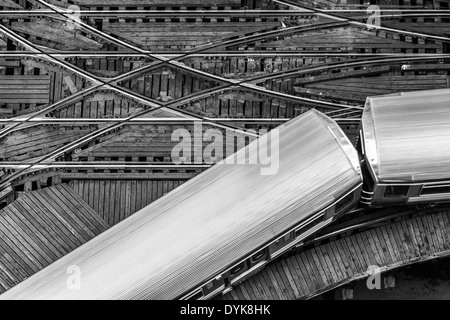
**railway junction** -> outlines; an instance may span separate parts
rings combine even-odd
[[[264,199],[271,199],[280,208],[308,210],[313,205],[297,204],[310,196],[288,198],[287,193],[295,189],[295,173],[307,180],[307,170],[289,156],[325,166],[325,159],[347,159],[348,163],[335,168],[343,180],[326,189],[324,181],[333,182],[332,169],[325,179],[318,172],[312,186],[331,195],[300,221],[282,219],[283,233],[270,224],[263,231],[271,237],[240,238],[243,255],[212,265],[195,286],[167,280],[171,287],[151,290],[140,286],[129,288],[129,295],[115,296],[113,287],[103,297],[239,300],[286,300],[320,298],[334,289],[344,298],[352,298],[354,283],[382,274],[385,287],[395,287],[395,270],[450,256],[450,204],[432,199],[434,190],[445,195],[448,187],[440,180],[446,169],[447,145],[438,146],[442,157],[421,167],[411,164],[416,171],[382,180],[383,173],[396,171],[395,158],[408,164],[413,136],[426,142],[445,137],[446,111],[440,104],[448,104],[450,59],[450,6],[448,0],[374,0],[367,4],[357,0],[218,0],[214,1],[178,0],[0,0],[0,298],[27,298],[27,287],[38,286],[43,279],[54,279],[65,262],[79,259],[76,254],[86,248],[96,253],[95,238],[122,249],[132,240],[117,241],[127,232],[153,223],[169,224],[160,219],[173,207],[167,216],[190,217],[195,204],[184,200],[196,196],[218,208],[226,202],[232,218],[233,201],[249,219],[270,206]],[[365,167],[376,160],[359,158],[357,153],[371,155],[362,133],[369,140],[369,129],[360,130],[369,109],[384,103],[385,112],[373,121],[378,139],[408,139],[394,159],[380,148],[375,154],[380,157],[378,184],[367,183]],[[279,175],[263,176],[264,169],[244,170],[239,162],[239,151],[245,158],[256,144],[254,164],[276,165],[268,160],[268,135],[272,144],[278,131],[292,134],[291,140],[280,137]],[[407,182],[410,199],[414,190],[431,199],[420,203],[369,205],[395,181],[390,198]],[[212,209],[204,211],[204,228],[212,227],[244,225],[246,219],[208,221]],[[400,109],[413,124],[423,120],[434,132],[421,130],[399,120],[398,128],[387,120],[397,117]],[[189,137],[182,161],[174,159],[174,150],[179,150],[180,136]],[[393,111],[390,97],[401,97],[399,104],[418,105],[416,109],[398,108]],[[221,160],[236,152],[238,161],[219,169]],[[85,297],[103,298],[102,293],[90,291]],[[313,124],[329,128],[323,132],[307,127]],[[126,282],[141,281],[130,272]],[[291,180],[281,166],[290,165]],[[199,240],[174,228],[192,241]],[[283,143],[290,143],[297,148],[283,148]],[[432,92],[421,102],[422,92]],[[241,193],[233,194],[233,183]],[[92,272],[91,282],[99,281]],[[437,173],[432,178],[426,169]],[[429,108],[435,113],[420,112]],[[240,179],[231,175],[238,171]],[[304,140],[304,148],[297,147]]]

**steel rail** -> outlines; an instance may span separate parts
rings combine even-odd
[[[184,16],[182,15],[195,16],[222,15],[222,14],[242,16],[262,15],[264,16],[283,15],[287,15],[291,16],[300,15],[307,13],[312,14],[318,14],[310,8],[303,11],[296,11],[280,9],[276,10],[270,9],[266,10],[262,9],[222,9],[224,10],[216,9],[186,10],[185,9],[175,10],[133,9],[128,10],[118,9],[117,10],[111,9],[112,6],[104,5],[109,8],[106,10],[80,10],[75,12],[88,16],[107,15],[125,15],[129,14],[133,15],[148,14],[156,16],[171,16],[175,15]],[[420,13],[431,14],[450,13],[449,9],[426,9],[422,8],[412,9],[406,9],[400,6],[395,8],[386,9],[381,5],[376,5],[384,12]],[[28,10],[4,10],[0,11],[0,15],[22,15],[57,14],[53,10],[45,9],[32,9]],[[367,8],[363,9],[322,9],[318,8],[321,12],[330,13],[367,13]],[[73,11],[60,6],[60,10],[64,10],[68,13],[73,13]],[[366,5],[357,5],[361,7],[369,7]],[[300,6],[298,3],[294,5]],[[157,7],[155,6],[147,6],[150,7]]]
[[[80,98],[92,93],[104,85],[100,85],[93,87],[87,89],[58,102],[57,103],[46,108],[28,118],[21,117],[21,122],[25,122],[34,117],[51,111],[55,109],[76,101]],[[295,101],[309,102],[315,104],[341,108],[342,105],[318,101],[313,99],[309,99],[292,96],[258,87],[259,91],[264,91],[267,95],[288,99]],[[199,99],[202,96],[207,96],[214,93],[218,93],[230,87],[234,85],[234,80],[231,85],[215,88],[200,92],[200,93],[191,97],[185,97],[181,98],[177,105],[183,104],[190,101]],[[150,65],[130,71],[129,73],[117,77],[108,81],[107,83],[111,83],[115,81],[123,80],[125,78],[129,78],[134,75],[144,72],[155,66]],[[0,132],[0,138],[9,133],[20,124],[15,124],[17,126],[9,127]],[[132,99],[135,95],[140,97],[140,102],[150,100],[146,97],[133,92],[128,92]],[[158,104],[161,106],[169,108],[173,108],[176,103],[172,101],[172,102],[165,104]],[[198,118],[203,118],[203,117],[193,114],[189,115]],[[182,111],[177,109],[176,111],[182,113]],[[243,79],[242,83],[248,82]],[[8,32],[12,32],[9,29]],[[32,46],[34,44],[28,44]],[[146,111],[151,112],[152,110]]]
[[[444,59],[449,57],[449,55],[443,54],[427,54],[423,55],[417,54],[416,55],[406,56],[398,56],[396,54],[394,59],[390,55],[386,55],[386,59],[376,60],[371,59],[351,62],[326,64],[325,66],[303,67],[266,75],[246,79],[245,81],[252,82],[256,82],[267,81],[273,79],[281,78],[316,71],[322,71],[328,69],[377,63],[382,64],[388,62],[404,62],[428,60]],[[219,93],[230,88],[225,86],[214,88],[212,88],[210,92],[202,92],[189,96],[178,99],[181,101],[172,101],[165,105],[168,107],[172,107],[177,105],[181,105],[190,101],[199,99],[203,96],[208,96],[215,93]],[[125,77],[130,78],[133,74],[142,72],[141,70],[137,69],[132,71],[132,73],[128,73],[112,79],[111,80],[117,80]],[[47,108],[43,111],[47,113],[55,108]],[[22,119],[18,121],[14,120],[14,122],[23,122],[23,118],[19,118]],[[66,101],[65,105],[74,101]],[[342,110],[340,109],[334,112],[338,112]],[[87,92],[86,94],[91,94],[91,92]],[[72,100],[72,96],[68,98]],[[344,109],[348,108],[347,105]],[[372,56],[368,56],[369,59]],[[27,118],[30,120],[33,118]]]
[[[206,18],[210,17],[229,18],[271,18],[313,15],[317,15],[317,12],[303,11],[281,10],[80,10],[75,12],[85,17],[96,17],[115,18],[119,17],[134,18],[138,17],[149,18],[181,18],[199,17]],[[384,9],[379,5],[381,13],[379,17],[416,16],[450,16],[450,10],[438,9],[440,10],[414,10],[392,9]],[[41,16],[50,16],[59,14],[51,10],[43,9],[41,10],[4,10],[0,11],[0,17],[11,17],[16,18],[20,17]],[[360,10],[355,9],[345,10],[332,10],[320,9],[322,13],[362,13],[367,14],[367,10],[362,9]],[[73,14],[74,10],[62,9],[68,14]],[[392,15],[386,15],[383,13],[392,13]]]
[[[84,28],[99,36],[103,39],[106,38],[119,45],[125,44],[125,48],[126,47],[135,51],[140,51],[140,49],[135,47],[136,46],[129,45],[121,41],[111,37],[81,22]],[[68,145],[53,152],[42,159],[38,161],[43,161],[49,158],[56,157],[58,156],[58,152],[65,152],[64,150],[69,150],[72,148],[71,144]],[[151,54],[147,54],[150,58],[159,60],[162,62],[166,62],[169,60]],[[51,8],[55,11],[61,14],[61,12],[41,0],[36,0],[43,5]],[[102,134],[104,129],[102,129],[91,137],[88,137],[91,135],[87,135],[89,141],[90,140]],[[81,139],[76,143],[83,143],[87,139]],[[122,119],[118,125],[120,125],[124,122],[126,122],[126,119]],[[70,18],[63,14],[62,14],[65,18],[70,19]],[[195,70],[189,70],[198,73],[198,71],[194,69]],[[108,126],[106,131],[110,130]],[[180,66],[180,63],[175,65]],[[318,101],[313,101],[316,103]],[[60,149],[65,149],[61,151]],[[174,63],[171,60],[170,62]],[[222,79],[224,78],[218,77]],[[116,124],[112,126],[114,127]]]
[[[55,108],[64,106],[75,101],[79,97],[81,98],[104,86],[105,84],[109,85],[115,82],[122,81],[137,74],[145,72],[151,68],[159,67],[160,63],[146,66],[131,71],[125,74],[109,80],[110,81],[103,81],[98,85],[79,92],[76,94],[71,96],[67,99],[65,99],[40,111],[37,115],[39,115],[45,112],[49,112]],[[0,26],[4,28],[4,32],[9,36],[14,38],[17,41],[21,42],[25,45],[30,47],[35,50],[39,51],[34,44],[30,43],[26,40],[18,36],[12,31],[3,26]],[[148,101],[158,106],[162,105],[134,92],[127,92],[127,94],[131,99],[136,98],[139,102],[147,104]],[[189,69],[192,73],[197,75],[200,74],[208,78],[212,78],[210,74],[190,68]],[[56,62],[68,66],[76,73],[86,73],[82,70],[74,70],[75,68],[71,65],[65,62],[63,63],[56,59]],[[0,131],[0,138],[11,131],[14,128],[7,128],[6,131]],[[225,81],[234,85],[234,81],[224,79]],[[221,81],[221,77],[212,77],[217,81]],[[193,52],[197,52],[205,49],[195,49]],[[25,122],[30,118],[22,118]],[[93,77],[96,79],[100,79],[100,77]],[[176,63],[177,67],[181,64]],[[47,55],[51,57],[53,55],[49,54]],[[202,117],[197,115],[196,117],[200,118]],[[119,88],[122,90],[125,88]],[[179,112],[181,110],[175,110]],[[184,55],[188,56],[189,54]],[[276,95],[279,95],[275,92]]]
[[[55,150],[34,162],[33,165],[28,166],[14,173],[5,180],[0,183],[0,189],[3,188],[16,178],[24,174],[35,166],[49,159],[55,158],[75,148],[80,145],[92,140],[110,131],[121,127],[129,120],[165,107],[161,105],[157,106],[151,110],[146,110],[132,116],[118,120],[114,123],[89,134]],[[29,47],[33,50],[39,50],[26,40],[16,35],[12,31],[1,25],[0,26],[0,30],[4,31],[4,33],[16,40]],[[20,118],[22,121],[15,126],[19,126],[28,120],[37,116],[36,114],[28,118]],[[249,134],[240,130],[234,129],[234,131],[242,132],[243,134]],[[74,72],[78,74],[77,68],[71,68]],[[55,59],[58,64],[59,61],[63,66],[66,62],[62,63],[59,60]],[[223,126],[213,122],[213,126]],[[6,134],[4,132],[0,134],[0,138]],[[11,128],[7,128],[7,130],[11,130]],[[86,72],[81,71],[82,74]],[[95,81],[96,77],[93,78]]]
[[[165,60],[152,54],[147,54],[141,49],[123,42],[101,32],[82,22],[80,22],[82,27],[99,36],[107,39],[118,45],[124,45],[130,49],[145,55],[153,59],[155,58],[161,62],[143,67],[139,70],[134,70],[127,74],[131,75],[132,73],[136,74],[140,72],[144,72],[150,68],[154,68],[165,62],[169,62],[179,68],[186,69],[192,73],[199,75],[200,74],[206,77],[212,78],[217,81],[225,81],[234,85],[233,81],[229,80],[200,71],[171,60]],[[243,83],[239,85],[251,90],[255,91],[263,92],[267,94],[282,98],[287,96],[262,88]],[[317,102],[316,100],[291,96],[289,97],[297,101],[308,102],[316,104],[323,104],[336,107],[342,107],[337,104]],[[40,0],[36,0],[51,8],[57,12],[57,9],[53,9],[53,7]],[[202,48],[192,51],[194,52],[203,51],[209,49],[209,48]],[[91,89],[92,91],[103,86],[100,85]],[[80,96],[85,92],[80,92],[75,95]],[[65,105],[72,101],[63,101]],[[231,40],[227,43],[232,43],[236,40]],[[301,27],[294,27],[290,29],[297,29]],[[67,19],[71,19],[63,14],[62,14]],[[109,83],[113,82],[113,80],[106,82]],[[266,33],[274,33],[270,31]],[[153,100],[152,103],[156,103]],[[0,136],[1,138],[1,131]]]
[[[76,13],[86,17],[117,17],[124,16],[129,17],[140,16],[161,18],[162,17],[243,17],[247,18],[252,17],[274,17],[297,16],[308,14],[316,15],[314,13],[288,10],[242,10],[238,9],[234,10],[113,10],[107,9],[109,10],[82,10],[76,11]],[[52,10],[46,9],[37,9],[33,10],[6,10],[0,11],[0,16],[13,17],[48,15],[52,15],[59,14]],[[60,8],[69,14],[73,14],[74,10]]]
[[[244,81],[253,82],[257,82],[266,81],[274,79],[288,77],[293,75],[297,76],[301,74],[316,71],[321,71],[343,67],[364,65],[369,64],[384,64],[387,62],[404,62],[443,59],[447,58],[448,55],[440,55],[435,54],[431,55],[427,54],[423,55],[414,55],[403,57],[403,56],[392,58],[388,55],[386,59],[374,60],[371,59],[365,60],[341,63],[340,62],[312,67],[303,67],[262,76],[244,79]],[[178,106],[198,99],[222,92],[225,90],[229,90],[230,88],[226,86],[218,86],[220,87],[213,88],[206,92],[202,92],[189,96],[178,99],[180,101],[172,101],[164,106],[171,107]],[[0,120],[0,122],[23,122],[23,118],[16,119]],[[333,112],[338,112],[350,108],[346,105],[344,109],[333,110]],[[211,121],[211,118],[203,117],[206,121]],[[140,70],[136,70],[135,73],[141,72]],[[34,118],[29,118],[27,119],[31,120]],[[192,116],[196,116],[193,113]],[[64,104],[71,103],[68,102]]]
[[[352,25],[360,27],[365,27],[370,26],[370,28],[386,31],[404,34],[416,37],[433,39],[441,41],[450,42],[450,38],[443,37],[429,34],[415,32],[394,28],[390,28],[364,23],[360,22],[356,19],[349,17],[341,16],[334,14],[328,13],[321,9],[314,8],[296,3],[289,0],[270,0],[270,1],[286,6],[295,8],[301,10],[310,10],[316,13],[321,16],[341,22],[346,22]]]
[[[357,218],[344,221],[336,220],[340,223],[333,223],[318,232],[319,236],[308,240],[296,248],[300,248],[315,244],[315,243],[324,241],[342,234],[370,227],[375,225],[388,223],[391,220],[408,216],[425,214],[416,208],[410,206],[403,208],[400,207],[396,209],[391,208],[383,209],[378,209],[368,208],[355,210],[354,213],[360,213],[360,216],[364,217],[369,212],[377,212],[375,211],[387,212],[382,216],[362,222],[356,221],[362,218]],[[441,206],[424,209],[427,212],[438,212],[450,209],[449,204],[441,204]],[[345,214],[351,216],[352,212]],[[342,224],[342,228],[338,227]],[[392,214],[389,213],[393,210]]]
[[[313,51],[265,50],[260,51],[254,50],[244,50],[234,51],[231,50],[227,51],[219,51],[191,54],[186,58],[187,51],[178,52],[170,51],[172,52],[162,51],[157,53],[169,59],[177,59],[184,60],[192,58],[200,58],[205,57],[209,58],[234,57],[272,57],[276,56],[285,57],[369,57],[409,57],[424,56],[434,57],[438,54],[398,53],[369,53],[322,51],[324,50]],[[137,58],[146,57],[146,54],[137,54],[124,51],[115,52],[95,51],[63,51],[54,50],[50,51],[43,51],[43,54],[50,54],[55,58],[83,58],[87,59],[104,58]],[[32,58],[39,54],[35,52],[25,51],[0,51],[0,57],[9,58],[13,58],[28,57]],[[442,57],[450,58],[450,54],[439,54]]]
[[[285,122],[291,120],[287,118],[218,118],[205,117],[203,120],[198,119],[180,118],[147,118],[141,117],[131,119],[127,122],[130,124],[150,124],[173,123],[186,123],[211,121],[224,122],[255,123],[276,122]],[[78,125],[100,124],[109,123],[119,120],[121,118],[100,118],[96,119],[84,118],[35,118],[29,121],[31,123],[48,124],[61,125],[74,123]],[[18,119],[0,119],[0,124],[11,124],[21,121]]]
[[[348,67],[362,66],[368,64],[381,64],[399,62],[399,63],[406,62],[429,60],[438,60],[445,59],[448,55],[446,54],[442,55],[436,54],[431,57],[427,55],[422,56],[418,55],[409,57],[386,56],[385,59],[380,59],[376,57],[373,59],[364,59],[342,62],[336,62],[324,65],[319,65],[312,67],[308,67],[308,69],[301,67],[280,72],[272,74],[270,77],[263,75],[254,77],[249,79],[249,83],[259,83],[259,81],[269,80],[273,80],[286,77],[297,75],[304,73],[308,73],[316,71],[321,71],[329,69],[335,69],[339,68]]]
[[[44,170],[48,169],[65,168],[73,169],[96,168],[102,168],[106,169],[110,168],[115,169],[125,168],[134,169],[188,169],[209,168],[213,165],[204,164],[180,165],[172,165],[164,164],[166,165],[157,164],[154,162],[133,162],[95,161],[81,162],[77,161],[71,162],[64,162],[52,162],[34,166],[35,169]],[[11,169],[21,169],[30,165],[34,163],[22,162],[19,164],[12,162],[0,162],[0,168]]]
[[[71,142],[49,153],[28,165],[15,172],[9,176],[5,180],[0,182],[0,191],[11,183],[14,180],[19,177],[27,173],[35,167],[35,166],[45,164],[45,161],[51,159],[55,159],[63,154],[99,137],[111,131],[118,129],[126,124],[130,120],[139,116],[147,112],[145,111],[140,114],[133,115],[133,116],[122,119],[103,128],[99,129]],[[242,130],[238,130],[234,129],[233,131],[241,133],[246,135],[253,136],[258,136],[256,134]],[[219,128],[221,126],[213,122],[203,122],[206,124],[214,125]],[[228,127],[222,126],[223,129],[229,129]]]

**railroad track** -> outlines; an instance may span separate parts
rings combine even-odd
[[[293,249],[272,261],[257,274],[235,286],[231,292],[214,298],[218,300],[289,299],[310,299],[328,291],[348,284],[353,281],[363,279],[373,274],[371,266],[378,265],[378,272],[386,273],[403,266],[448,256],[448,249],[442,236],[448,229],[448,212],[450,208],[448,204],[433,208],[396,207],[381,209],[357,209],[316,233]]]
[[[269,89],[264,85],[272,81],[291,79],[306,79],[322,75],[347,72],[351,68],[369,68],[383,66],[393,66],[397,68],[403,65],[426,63],[433,65],[446,64],[450,58],[450,53],[380,53],[340,52],[329,50],[293,50],[257,49],[256,43],[287,39],[298,34],[352,26],[356,28],[365,28],[365,9],[319,9],[289,1],[272,0],[275,5],[292,9],[268,10],[249,9],[163,10],[144,9],[132,10],[83,10],[79,12],[85,19],[79,23],[83,33],[114,47],[120,51],[96,50],[61,50],[38,45],[7,26],[9,22],[43,17],[57,21],[66,21],[70,16],[65,10],[54,7],[41,0],[36,0],[44,9],[0,11],[0,18],[5,25],[0,25],[0,32],[26,50],[0,51],[1,58],[7,59],[30,58],[57,65],[67,71],[84,79],[88,84],[76,93],[46,106],[34,113],[20,117],[0,119],[0,124],[5,126],[0,132],[0,139],[30,126],[57,126],[66,127],[91,126],[95,130],[48,153],[37,160],[11,161],[0,162],[0,166],[9,172],[0,179],[0,191],[18,182],[22,183],[34,175],[34,180],[49,176],[49,172],[62,173],[66,180],[79,179],[87,172],[96,177],[107,174],[135,179],[139,174],[143,174],[142,179],[148,179],[153,172],[177,172],[178,176],[190,177],[202,170],[207,170],[211,165],[179,165],[146,161],[54,161],[67,153],[118,130],[126,125],[154,126],[175,124],[188,125],[197,122],[224,130],[233,130],[247,135],[242,126],[252,125],[275,126],[286,122],[291,118],[271,116],[266,118],[206,116],[182,109],[190,103],[213,96],[240,90],[254,94],[313,108],[324,108],[327,114],[343,126],[354,126],[359,123],[363,105],[357,102],[350,104],[342,99],[338,102],[325,96],[318,98]],[[262,30],[250,31],[243,35],[226,37],[223,41],[207,43],[189,50],[149,50],[127,41],[119,39],[91,23],[103,18],[136,19],[161,19],[169,23],[190,23],[187,19],[204,22],[222,18],[250,23],[261,20],[278,21],[280,25]],[[397,220],[449,208],[441,207],[419,211],[414,208],[369,209],[352,212],[305,241],[287,255],[298,253],[318,245],[325,244],[345,234],[355,233]],[[159,101],[120,85],[129,80],[149,73],[162,67],[167,67],[214,82],[217,86],[186,95],[170,101]],[[269,73],[230,78],[206,71],[182,62],[193,58],[210,59],[244,58],[333,58],[342,60],[289,68]],[[102,90],[115,93],[118,97],[129,98],[146,109],[121,118],[52,118],[53,113],[69,105],[82,100]],[[127,60],[145,59],[144,65],[114,77],[103,77],[87,71],[71,62],[71,58],[81,59],[104,58]],[[383,18],[450,17],[450,10],[399,9],[383,9]],[[432,34],[378,26],[376,32],[396,33],[406,37],[449,43],[449,38]],[[325,17],[328,22],[311,21],[292,26],[281,26],[285,18],[314,17]],[[148,118],[149,114],[162,109],[171,112],[179,118]],[[344,16],[347,14],[357,14],[362,16]]]
[[[318,55],[352,57],[364,56],[363,61],[355,61],[310,68],[301,68],[267,76],[261,76],[241,81],[232,81],[190,68],[176,63],[174,67],[179,67],[195,74],[199,74],[228,84],[207,92],[202,92],[192,97],[182,98],[178,101],[165,104],[159,104],[147,98],[113,85],[120,81],[149,70],[156,68],[164,63],[172,64],[185,58],[203,56],[245,56],[251,54],[270,55],[274,53],[248,51],[244,53],[223,51],[211,53],[206,52],[220,45],[215,44],[197,49],[187,53],[165,53],[156,55],[116,39],[82,22],[82,27],[93,34],[106,40],[130,49],[135,53],[119,54],[123,57],[146,57],[160,61],[108,81],[90,74],[62,60],[63,57],[95,55],[101,57],[118,57],[118,53],[105,52],[69,53],[56,51],[46,52],[29,42],[4,28],[3,32],[23,45],[29,47],[38,52],[16,53],[6,53],[5,56],[42,56],[93,82],[98,85],[77,94],[46,108],[30,117],[18,120],[4,121],[5,124],[13,124],[0,133],[0,137],[10,133],[17,126],[27,122],[58,123],[93,123],[82,119],[64,120],[39,120],[38,117],[74,101],[98,89],[106,87],[115,90],[124,95],[150,106],[155,110],[164,107],[175,107],[210,94],[221,92],[225,89],[240,86],[251,91],[254,87],[247,87],[246,83],[255,83],[297,75],[302,72],[310,72],[353,65],[357,66],[369,63],[378,64],[448,58],[448,55],[433,55],[392,57],[392,54],[367,54],[327,53],[300,53],[296,54],[316,56]],[[266,11],[262,10],[228,10],[176,11],[179,16],[185,15],[215,15],[232,14],[236,16],[266,16],[275,12],[277,16],[290,15],[303,15],[307,13],[324,16],[338,20],[338,22],[288,28],[280,30],[276,30],[229,40],[221,45],[226,48],[248,42],[263,39],[272,36],[282,36],[301,30],[310,30],[344,25],[348,23],[362,26],[358,18],[350,18],[337,15],[334,13],[363,12],[359,10],[334,10],[318,9],[297,4],[290,1],[273,1],[276,3],[297,8],[297,11],[287,10]],[[119,120],[107,127],[51,154],[44,161],[74,148],[90,139],[94,139],[100,135],[128,122],[132,122],[144,113],[135,116]],[[319,100],[301,99],[280,93],[274,93],[261,88],[255,88],[258,93],[272,94],[278,98],[282,97],[292,101],[307,101],[315,104],[338,107],[347,110],[353,108],[343,105],[330,104]],[[23,14],[42,14],[57,15],[65,18],[69,17],[63,12],[49,6],[45,2],[37,0],[41,5],[51,8],[46,10],[37,10],[23,11],[10,10],[12,16]],[[263,120],[217,119],[200,117],[196,120],[216,122],[263,122],[284,121],[268,119]],[[338,114],[337,120],[352,123],[359,120],[357,109]],[[418,36],[448,41],[447,38],[395,29],[378,28],[382,30],[399,32],[412,36]],[[176,12],[168,11],[137,10],[131,12],[132,16],[142,14],[156,15],[160,14],[169,16]],[[401,10],[409,15],[434,14],[432,10]],[[114,14],[131,14],[128,10],[114,11]],[[88,16],[95,16],[96,11],[82,11]],[[293,54],[289,52],[276,52],[281,56],[289,56]],[[94,123],[111,123],[109,119],[103,119]],[[440,10],[439,14],[445,15],[449,13]],[[375,60],[381,56],[386,59]],[[342,115],[351,116],[343,119]],[[3,11],[0,15],[10,13]],[[108,13],[102,12],[107,17]]]
[[[374,59],[373,55],[360,61],[330,64],[311,68],[306,67],[270,75],[266,75],[238,81],[220,77],[188,67],[177,62],[194,55],[208,54],[206,51],[218,46],[224,47],[235,46],[245,42],[258,40],[270,36],[282,36],[300,30],[308,30],[340,26],[350,23],[361,25],[353,19],[328,14],[326,16],[339,20],[338,22],[321,24],[314,26],[300,26],[271,31],[230,40],[220,45],[216,44],[200,48],[186,54],[165,56],[156,55],[114,38],[82,22],[81,26],[87,31],[105,40],[129,49],[135,53],[127,53],[131,57],[144,57],[159,61],[112,79],[105,80],[82,70],[61,59],[64,55],[58,52],[46,52],[30,42],[3,26],[0,26],[2,32],[21,44],[32,49],[34,53],[26,53],[32,56],[43,57],[94,83],[94,86],[89,88],[47,107],[30,117],[11,122],[12,125],[0,132],[0,138],[5,136],[20,126],[40,116],[56,110],[61,107],[77,100],[102,88],[112,89],[120,94],[138,101],[152,108],[150,112],[166,107],[173,108],[189,102],[230,88],[241,87],[251,91],[290,101],[306,102],[341,109],[362,109],[356,106],[352,107],[312,99],[297,97],[255,86],[252,84],[288,77],[299,74],[333,68],[364,65],[368,63],[377,64],[434,59],[443,59],[448,55],[425,55],[421,57],[394,58],[388,54],[381,59]],[[117,86],[119,82],[136,75],[156,68],[164,64],[168,64],[192,73],[216,81],[225,85],[202,92],[191,97],[184,97],[176,101],[165,104],[161,104],[136,93]],[[114,130],[128,122],[144,114],[148,114],[149,110],[145,111],[128,118],[117,120],[112,124],[55,151],[39,161],[35,165],[58,156],[88,141],[96,138],[107,132]],[[46,10],[67,20],[68,15],[63,11],[49,5],[42,1],[38,0],[41,5],[50,8]],[[303,6],[301,13],[310,12],[322,15],[323,11]],[[358,112],[350,111],[339,115],[357,117],[346,121],[354,121],[358,119]],[[198,120],[215,122],[219,120],[197,116]],[[425,35],[435,39],[442,40],[442,37],[436,37],[432,35]],[[425,36],[412,32],[405,33],[416,36]],[[292,3],[275,1],[284,5],[292,5]],[[81,120],[74,120],[74,124]]]
[[[82,10],[76,11],[81,15],[87,17],[118,17],[122,16],[129,17],[153,17],[157,18],[188,17],[231,17],[236,18],[243,17],[247,18],[254,17],[273,17],[302,16],[308,14],[317,14],[320,12],[314,12],[313,8],[295,3],[291,2],[284,2],[287,6],[304,7],[304,11],[282,10],[257,10],[253,9],[245,10],[240,9],[228,10],[203,9],[195,10],[151,10],[131,9],[127,10],[119,9],[97,10]],[[380,7],[384,13],[391,13],[395,16],[405,15],[418,16],[446,16],[450,15],[450,10],[439,9],[429,10],[419,8],[414,10],[408,9],[402,9],[402,7],[387,9]],[[20,17],[58,15],[55,11],[48,9],[31,9],[29,10],[0,10],[0,17]],[[367,9],[316,9],[323,13],[331,14],[354,13],[358,13],[367,14]],[[382,17],[391,17],[393,16],[383,14]],[[363,19],[358,17],[355,19]]]

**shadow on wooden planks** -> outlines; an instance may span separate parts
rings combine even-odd
[[[63,184],[27,193],[0,211],[0,293],[4,292],[26,279],[109,228],[108,224],[79,196],[68,186]]]

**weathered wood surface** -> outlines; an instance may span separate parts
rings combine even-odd
[[[19,9],[25,9],[22,6],[12,0],[0,0],[0,7],[12,8]]]
[[[433,22],[411,22],[389,21],[385,21],[383,20],[381,25],[384,27],[392,28],[410,31],[419,33],[423,33],[440,36],[450,36],[450,23],[446,22],[435,21],[434,22],[435,18],[430,18]]]
[[[50,76],[42,75],[43,76],[25,75],[22,76],[18,75],[15,76],[11,75],[0,75],[0,104],[15,103],[48,103],[50,98]]]
[[[98,139],[97,143],[84,150],[78,152],[74,152],[72,156],[74,160],[86,160],[90,161],[99,160],[104,160],[109,161],[113,159],[125,161],[137,161],[160,162],[172,163],[172,152],[177,145],[182,141],[177,139],[182,135],[177,133],[177,130],[187,130],[191,136],[190,150],[190,154],[183,154],[191,164],[198,160],[196,151],[197,145],[201,148],[200,157],[207,146],[213,141],[204,139],[205,132],[212,129],[210,125],[205,125],[200,128],[201,133],[193,133],[198,129],[191,125],[146,125],[136,126],[126,125],[121,131],[107,135]],[[223,157],[227,156],[227,149],[234,151],[229,154],[233,154],[235,149],[239,149],[240,141],[236,142],[231,138],[227,139],[225,130],[214,130],[223,135]],[[240,138],[246,145],[249,141],[243,133],[236,133],[236,136]],[[200,158],[200,163],[214,161],[209,157]],[[173,135],[175,141],[171,140]],[[232,134],[231,130],[228,134]]]
[[[352,9],[363,8],[367,8],[368,4],[367,3],[363,3],[359,0],[303,0],[304,4],[312,7],[316,6],[321,8]],[[433,7],[433,2],[437,4],[437,1],[429,0],[418,0],[414,2],[410,0],[377,0],[376,4],[382,8],[390,9],[395,8],[416,9],[420,9],[426,7]]]
[[[450,215],[447,211],[418,216],[347,236],[291,255],[270,264],[263,270],[237,286],[229,294],[216,296],[216,299],[233,300],[252,300],[261,299],[288,300],[309,298],[355,280],[369,276],[369,266],[375,266],[382,267],[384,271],[416,263],[450,255]]]
[[[14,132],[1,140],[0,157],[3,161],[21,161],[47,155],[54,150],[91,132],[92,128],[87,127],[82,129],[76,128],[64,128],[57,126],[38,126]]]
[[[74,0],[73,3],[82,7],[152,7],[163,7],[167,6],[180,7],[205,7],[203,6],[212,7],[241,7],[241,0],[218,0],[214,1],[206,2],[202,0],[169,0],[165,1],[157,0],[129,0],[125,1],[121,0],[101,0],[97,1],[91,0]],[[64,6],[68,6],[67,1],[51,0],[48,2]]]
[[[59,48],[69,50],[76,50],[80,49],[89,50],[98,50],[102,48],[102,44],[94,40],[75,32],[75,31],[68,29],[67,25],[61,22],[45,20],[38,20],[31,22],[15,22],[11,23],[11,29],[17,32],[48,40],[53,42],[59,44]]]
[[[102,180],[72,180],[69,184],[77,194],[85,200],[99,215],[103,219],[111,226],[116,224],[173,190],[187,180],[158,180],[153,178],[150,180],[128,180],[118,179]]]
[[[344,79],[307,84],[303,87],[296,87],[295,90],[299,95],[305,96],[325,97],[337,99],[364,102],[367,97],[405,91],[412,91],[443,88],[448,88],[448,77],[445,75],[414,75],[412,76],[386,76],[363,78],[356,78]]]
[[[441,53],[443,48],[442,43],[430,40],[431,41],[420,43],[413,43],[412,39],[405,37],[402,38],[400,34],[389,32],[379,32],[359,29],[355,27],[343,27],[339,28],[332,28],[321,30],[294,33],[289,39],[268,41],[255,44],[259,48],[274,49],[279,48],[295,50],[322,50],[358,52],[363,49],[369,52],[401,52],[401,50],[406,50],[406,52],[413,52],[413,49],[430,52]]]
[[[24,194],[18,199],[0,211],[0,293],[4,292],[93,238],[106,230],[109,226],[79,195],[66,185],[60,185]]]
[[[280,25],[279,22],[223,22],[213,23],[209,22],[181,23],[131,23],[108,23],[104,24],[103,30],[130,42],[146,48],[157,49],[184,47],[188,46],[192,47],[233,37],[242,36],[249,33],[261,30],[270,30]]]
[[[92,118],[96,119],[101,118],[122,118],[144,110],[145,109],[132,100],[124,98],[111,92],[98,92],[90,96],[75,103],[68,105],[53,112],[52,116],[63,119],[72,118]],[[168,113],[166,116],[171,117]]]

